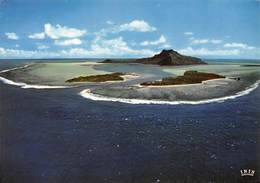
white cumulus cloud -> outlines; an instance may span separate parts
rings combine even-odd
[[[150,49],[135,49],[129,46],[127,42],[125,42],[123,38],[119,37],[112,39],[105,39],[101,37],[96,37],[91,43],[90,48],[78,48],[80,47],[75,48],[65,49],[54,51],[49,50],[47,46],[39,43],[37,49],[38,50],[32,50],[12,49],[8,49],[0,47],[0,58],[87,58],[91,57],[96,58],[105,58],[120,57],[131,56],[135,57],[152,56],[156,52]]]
[[[41,50],[48,49],[50,47],[45,45],[40,44],[40,45],[37,46],[37,49]]]
[[[72,39],[62,40],[55,40],[54,44],[56,45],[63,46],[79,45],[83,44],[82,43],[82,41],[80,39],[76,38]]]
[[[28,36],[30,39],[44,39],[45,37],[45,33],[43,32],[39,33],[35,33]]]
[[[138,20],[133,20],[133,21],[121,24],[115,24],[115,23],[111,21],[107,21],[106,23],[111,26],[101,29],[101,30],[94,33],[95,35],[100,36],[106,36],[109,34],[113,33],[128,32],[126,31],[133,32],[152,32],[157,30],[156,27],[151,26],[149,23],[143,20],[140,20],[136,19]]]
[[[114,23],[113,21],[109,20],[108,21],[107,19],[106,24],[111,25],[115,24]]]
[[[8,39],[17,40],[19,39],[19,37],[16,33],[12,32],[8,32],[4,34],[6,35]]]
[[[156,28],[148,24],[146,21],[142,20],[134,20],[128,23],[123,24],[119,26],[117,31],[119,32],[122,31],[129,31],[146,32],[151,32],[156,31]]]
[[[240,51],[237,49],[228,50],[224,49],[213,49],[203,48],[195,49],[191,47],[189,47],[182,49],[178,50],[180,53],[188,55],[201,56],[235,56],[240,54]]]
[[[29,53],[25,51],[16,49],[8,49],[0,47],[0,56],[4,58],[10,56],[16,57],[17,56],[21,55],[22,57],[26,57],[28,55],[32,53],[32,52]]]
[[[223,40],[217,39],[213,39],[209,41],[213,44],[219,44],[223,42]]]
[[[164,35],[161,35],[157,40],[151,41],[144,41],[141,43],[139,44],[143,46],[154,45],[164,44],[168,42],[167,41]]]
[[[47,37],[51,38],[52,39],[70,38],[77,38],[82,36],[86,34],[87,32],[87,31],[83,29],[83,30],[68,27],[59,25],[60,24],[54,25],[49,24],[51,23],[46,23],[44,26],[44,31],[39,33],[35,33],[28,36],[31,39],[43,39]]]
[[[209,43],[214,44],[219,44],[223,42],[223,40],[217,39],[198,39],[192,38],[191,40],[191,44],[195,44],[193,45],[198,44],[205,44]]]
[[[132,55],[136,57],[141,56],[150,56],[154,54],[154,51],[149,49],[134,49],[129,46],[124,40],[122,37],[118,37],[113,39],[105,39],[102,37],[97,36],[91,43],[90,47],[89,49],[83,48],[72,48],[68,50],[62,50],[61,52],[62,56],[67,57],[100,57],[104,58],[115,57],[122,57]]]
[[[80,37],[86,34],[87,31],[86,30],[82,30],[74,28],[70,28],[65,26],[62,26],[58,24],[56,26],[50,25],[52,24],[48,23],[44,25],[44,29],[45,35],[46,35],[52,39],[69,38],[75,38]]]
[[[232,43],[228,43],[224,44],[224,47],[229,48],[235,48],[246,49],[250,49],[248,50],[253,49],[255,48],[252,46],[250,46],[244,43],[238,43],[234,42]]]
[[[0,47],[0,58],[84,58],[91,57],[95,58],[122,57],[131,55],[134,57],[152,56],[156,53],[154,50],[146,49],[134,49],[128,46],[126,42],[120,37],[119,38],[107,40],[98,39],[94,41],[89,49],[83,48],[75,48],[53,51],[44,49],[32,50],[12,49]],[[183,49],[177,50],[182,54],[198,56],[207,56],[222,57],[226,58],[230,57],[235,58],[260,58],[260,51],[258,47],[253,50],[237,49],[226,50],[228,49],[209,49],[205,48],[195,49],[191,47],[188,47]],[[115,45],[114,47],[107,45]],[[122,49],[118,49],[119,46]]]
[[[209,40],[207,39],[193,39],[191,43],[192,44],[204,44],[209,43]]]
[[[112,39],[104,39],[101,37],[96,37],[98,38],[94,39],[91,45],[91,49],[89,50],[91,54],[95,55],[95,54],[99,55],[116,57],[121,56],[127,55],[142,56],[151,56],[155,52],[149,49],[134,49],[129,46],[123,39],[124,38],[120,37]]]

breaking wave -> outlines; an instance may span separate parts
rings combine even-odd
[[[42,85],[32,85],[21,82],[16,82],[0,76],[0,81],[1,81],[6,84],[22,87],[20,88],[30,89],[28,88],[37,89],[55,89],[66,88],[70,88],[67,86],[58,86]],[[15,70],[22,69],[28,67],[33,64],[30,64],[20,67],[13,68],[0,71],[0,73],[3,73]]]
[[[4,73],[10,71],[21,69],[27,68],[28,67],[34,64],[28,64],[20,67],[17,67],[13,68],[0,71],[0,73]]]
[[[118,98],[112,97],[108,97],[97,94],[91,93],[91,90],[89,89],[85,89],[78,94],[85,98],[97,101],[108,101],[125,103],[132,104],[166,104],[171,105],[186,104],[190,104],[194,105],[199,104],[205,104],[209,103],[218,102],[218,103],[223,102],[227,100],[233,99],[246,95],[250,93],[254,90],[259,86],[259,81],[258,81],[246,89],[237,93],[233,95],[222,97],[197,101],[169,101],[157,100],[137,99]]]

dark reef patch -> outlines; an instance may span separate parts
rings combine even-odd
[[[210,80],[214,79],[225,78],[225,76],[217,75],[219,74],[210,73],[206,73],[195,71],[186,71],[183,76],[173,77],[168,77],[164,78],[160,81],[150,81],[141,83],[141,85],[148,86],[152,85],[156,86],[165,85],[174,85],[189,84],[193,84],[200,83],[206,80]]]

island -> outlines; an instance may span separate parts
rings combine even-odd
[[[172,66],[187,65],[191,65],[206,64],[208,63],[204,62],[199,58],[188,56],[183,55],[172,49],[168,49],[170,50],[162,50],[160,53],[153,56],[152,57],[135,59],[107,59],[102,62],[103,63],[132,63],[151,64],[163,66]]]
[[[122,81],[125,79],[121,76],[127,75],[125,73],[117,72],[109,74],[96,75],[84,76],[82,76],[77,77],[70,79],[69,79],[65,82],[70,82],[68,83],[75,82],[98,82],[115,81]]]
[[[91,100],[102,101],[109,101],[136,104],[197,104],[228,100],[245,95],[256,89],[259,85],[259,67],[253,67],[243,68],[240,64],[228,65],[220,64],[177,66],[165,66],[142,64],[88,64],[88,62],[76,62],[54,63],[35,63],[30,65],[7,70],[0,73],[0,80],[4,83],[14,85],[23,88],[47,89],[62,88],[71,88],[78,87],[75,91],[82,90],[78,93],[83,97]],[[56,69],[63,72],[49,72]]]
[[[211,73],[207,73],[195,71],[186,71],[183,76],[173,77],[166,77],[159,81],[150,81],[141,83],[140,85],[145,86],[155,86],[174,85],[178,85],[189,84],[193,84],[202,83],[203,81],[215,79],[225,78],[225,76],[218,75],[218,74]]]

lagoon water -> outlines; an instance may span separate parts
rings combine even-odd
[[[30,183],[100,183],[105,182],[122,183],[171,182],[228,182],[251,181],[259,180],[260,162],[259,152],[260,106],[260,91],[259,87],[247,95],[223,102],[194,105],[135,105],[116,102],[95,101],[82,98],[78,93],[84,89],[84,85],[79,87],[62,89],[26,89],[0,82],[0,166],[0,182],[7,183],[19,182]],[[0,61],[0,70],[21,66],[29,61],[10,61],[6,62]],[[240,169],[253,169],[257,171],[254,177],[241,177]],[[164,73],[152,66],[147,71],[148,75],[156,72],[166,75],[175,71],[166,67],[168,72]],[[49,72],[56,74],[51,84],[60,84],[61,78],[58,72]],[[114,72],[115,67],[105,69],[109,72]],[[96,68],[101,72],[103,66],[99,64]],[[128,66],[126,70],[131,71]]]

